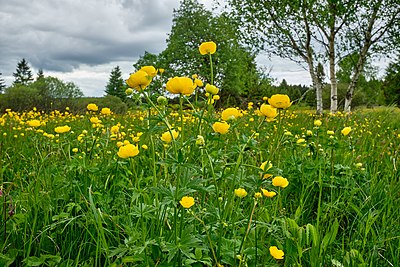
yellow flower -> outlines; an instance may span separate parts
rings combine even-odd
[[[297,144],[301,144],[305,143],[306,140],[303,138],[301,138],[296,141]]]
[[[143,70],[140,70],[136,72],[130,75],[130,76],[126,82],[127,83],[129,87],[136,89],[138,91],[144,90],[150,83],[152,79],[151,76],[149,76],[147,72]]]
[[[114,135],[118,133],[120,128],[120,125],[118,124],[113,126],[112,126],[110,130],[111,134],[115,134]]]
[[[220,96],[218,95],[213,95],[212,100],[219,100],[220,98]]]
[[[258,192],[257,191],[254,195],[255,198],[261,198],[262,197],[262,193]]]
[[[182,207],[187,209],[191,207],[195,204],[194,199],[193,197],[185,196],[179,201],[182,206]]]
[[[148,149],[148,146],[145,144],[143,144],[142,147],[145,151],[146,150]]]
[[[237,197],[243,198],[248,195],[247,194],[246,190],[242,188],[237,188],[239,189],[235,189],[234,192]]]
[[[276,108],[283,108],[283,109],[287,108],[291,106],[292,102],[290,102],[290,99],[288,95],[280,94],[274,94],[276,95],[272,95],[271,98],[268,99],[269,104]]]
[[[26,123],[31,127],[39,127],[41,124],[39,120],[31,120]]]
[[[277,193],[273,191],[269,191],[265,189],[261,189],[264,196],[270,198],[274,197],[276,194]]]
[[[228,132],[230,125],[227,123],[223,121],[224,122],[215,122],[212,127],[215,132],[222,134],[226,134]]]
[[[180,94],[189,95],[193,93],[196,86],[193,82],[193,80],[187,77],[176,77],[169,79],[167,83],[166,84],[166,88],[170,93],[175,94]]]
[[[164,132],[161,137],[161,140],[167,143],[169,143],[178,138],[179,134],[180,133],[174,130],[171,130],[171,132],[169,131]]]
[[[335,134],[334,131],[330,130],[328,130],[327,133],[329,135],[334,135]]]
[[[111,113],[111,112],[110,108],[102,108],[101,110],[101,114],[106,115],[110,115]]]
[[[125,144],[127,145],[120,146],[117,154],[120,158],[124,158],[125,159],[131,157],[133,157],[139,154],[139,152],[138,147],[132,144]]]
[[[314,122],[314,126],[318,127],[322,125],[322,124],[321,120],[315,120]]]
[[[264,170],[262,171],[267,171],[272,168],[273,165],[272,164],[270,161],[266,161],[262,163],[260,167],[260,169]]]
[[[277,176],[272,179],[272,183],[274,186],[283,188],[287,187],[289,183],[287,179],[282,177],[283,176]]]
[[[56,133],[62,133],[69,132],[71,129],[71,127],[67,126],[66,124],[65,126],[61,126],[57,127],[54,129]]]
[[[131,88],[129,88],[125,90],[125,92],[127,95],[131,95],[133,93],[133,89]]]
[[[204,137],[200,135],[198,135],[196,140],[196,144],[200,146],[203,146],[205,143]]]
[[[154,66],[144,66],[139,70],[145,71],[149,76],[153,78],[154,77],[157,75],[157,68],[156,70]]]
[[[206,84],[205,89],[206,92],[211,94],[214,95],[218,94],[219,90],[216,86],[210,84]]]
[[[235,119],[241,116],[241,113],[235,108],[228,108],[221,112],[221,114],[222,120],[227,121],[233,119]]]
[[[347,136],[350,132],[352,130],[351,127],[346,127],[342,129],[341,133],[345,136]]]
[[[276,246],[271,246],[269,249],[271,256],[275,258],[276,259],[283,259],[284,255],[284,254],[283,250],[279,250]]]
[[[161,68],[160,69],[159,67],[158,72],[161,74],[165,72],[165,69]]]
[[[214,54],[216,51],[216,43],[215,43],[211,41],[209,42],[204,42],[199,46],[199,50],[201,55],[212,54]]]
[[[101,119],[100,121],[97,117],[92,117],[91,116],[90,121],[92,124],[96,124],[101,123]]]
[[[203,87],[204,84],[203,83],[201,80],[196,78],[195,80],[194,78],[194,84],[195,82],[196,86],[201,87]]]
[[[277,115],[277,109],[270,105],[264,104],[263,103],[260,107],[260,111],[262,115],[266,116],[268,118],[272,119],[276,117]]]
[[[78,148],[74,148],[73,147],[72,152],[77,153],[78,152]]]
[[[96,104],[92,103],[91,103],[87,105],[87,110],[92,111],[98,111],[98,106]]]

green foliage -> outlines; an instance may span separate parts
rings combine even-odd
[[[400,61],[398,60],[395,62],[390,63],[386,70],[386,71],[382,88],[384,93],[385,101],[388,104],[395,104],[400,107]]]
[[[106,86],[105,93],[108,95],[116,96],[124,100],[126,99],[126,95],[125,91],[127,88],[123,79],[122,78],[122,73],[119,66],[116,66],[116,67],[112,69],[109,80]]]
[[[27,62],[24,57],[20,62],[18,62],[16,71],[13,75],[15,79],[13,85],[19,85],[17,84],[28,85],[33,81],[33,77],[32,72]]]
[[[21,84],[19,84],[6,88],[5,93],[0,95],[0,107],[1,111],[3,111],[8,108],[9,108],[15,111],[22,111],[31,109],[37,105],[41,101],[38,93],[38,90],[32,87]]]
[[[106,107],[111,109],[111,111],[117,114],[124,114],[127,112],[128,108],[127,104],[118,97],[117,96],[107,95],[107,96],[99,98],[89,97],[84,97],[77,99],[71,103],[70,107],[71,111],[82,114],[86,112],[87,110],[87,105],[91,103],[98,105],[99,109]]]

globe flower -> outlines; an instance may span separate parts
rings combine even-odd
[[[342,129],[341,133],[345,136],[347,136],[350,132],[352,130],[351,127],[346,127]]]
[[[264,104],[263,103],[260,107],[260,111],[262,115],[266,116],[267,118],[272,119],[276,117],[277,115],[277,109],[274,107],[270,105]]]
[[[174,130],[171,130],[171,132],[169,131],[164,132],[161,137],[160,139],[165,142],[168,143],[172,142],[172,140],[174,140],[178,138],[179,134],[180,133]]]
[[[189,95],[193,93],[196,86],[197,85],[193,83],[193,80],[187,77],[176,77],[169,79],[166,85],[167,92],[168,91],[173,94],[180,94]]]
[[[127,144],[119,147],[119,150],[117,154],[120,158],[124,158],[125,159],[131,157],[133,157],[139,154],[139,152],[138,147],[132,144]]]
[[[165,72],[165,69],[161,68],[159,68],[158,71],[161,75],[162,74]]]
[[[314,122],[314,126],[318,127],[322,125],[322,124],[321,120],[315,120]]]
[[[206,84],[205,89],[206,92],[210,94],[214,95],[218,94],[219,90],[216,86],[210,84]]]
[[[142,66],[140,70],[144,71],[152,78],[156,76],[157,74],[157,68],[156,70],[154,66]]]
[[[279,250],[276,246],[271,246],[269,249],[271,256],[276,259],[282,259],[284,258],[284,254],[283,250]]]
[[[126,95],[131,95],[133,93],[133,89],[131,88],[129,88],[125,90]]]
[[[273,191],[269,191],[265,189],[261,189],[262,192],[265,197],[271,198],[275,196],[276,194],[277,193]]]
[[[195,204],[194,199],[193,197],[185,196],[178,202],[181,204],[183,208],[189,209],[191,207]]]
[[[106,115],[110,115],[111,113],[111,112],[110,108],[102,108],[101,110],[101,114]]]
[[[292,103],[291,101],[290,103],[290,99],[288,95],[280,94],[274,94],[276,95],[272,95],[271,98],[268,99],[268,103],[274,107],[276,108],[280,108],[284,109],[290,107]]]
[[[266,161],[264,162],[260,165],[260,169],[264,170],[262,171],[267,171],[272,168],[273,165],[272,164],[270,161]]]
[[[196,145],[201,146],[203,146],[205,143],[204,137],[202,135],[198,135],[196,141]]]
[[[87,105],[87,110],[92,111],[98,111],[98,106],[96,104],[92,103],[91,103]]]
[[[196,86],[201,87],[203,87],[204,84],[203,83],[200,79],[195,78],[194,80],[194,84],[195,82]]]
[[[159,96],[157,99],[157,103],[161,106],[166,106],[168,103],[168,99],[164,96]]]
[[[137,90],[138,91],[144,90],[150,83],[152,79],[150,75],[145,71],[144,70],[140,70],[136,72],[130,75],[130,76],[126,82],[128,86]]]
[[[273,186],[284,188],[288,186],[289,183],[287,179],[282,177],[283,176],[277,176],[273,178],[272,181]]]
[[[62,133],[69,132],[71,129],[72,128],[66,125],[64,126],[60,126],[55,128],[54,131],[57,133]]]
[[[230,127],[231,126],[227,123],[223,121],[224,122],[215,122],[212,127],[215,132],[222,134],[226,134],[228,131]]]
[[[254,195],[254,198],[261,198],[262,197],[262,193],[258,192],[257,191]]]
[[[222,120],[226,121],[238,118],[239,117],[242,115],[236,108],[226,108],[221,114]]]
[[[218,95],[213,95],[212,100],[219,100],[220,98],[220,96]]]
[[[199,46],[199,50],[201,55],[212,54],[214,54],[216,51],[216,47],[217,49],[216,43],[215,43],[211,41],[209,42],[204,42]]]
[[[31,121],[27,121],[27,124],[31,127],[39,127],[41,124],[39,120],[29,120]]]
[[[328,130],[327,133],[329,135],[334,135],[335,134],[334,131],[330,130]]]
[[[247,192],[246,190],[242,188],[237,188],[239,189],[235,189],[234,192],[237,197],[244,198],[246,195],[247,197]]]

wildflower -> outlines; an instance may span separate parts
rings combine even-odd
[[[115,135],[119,132],[120,126],[119,124],[112,126],[110,130],[111,134],[114,134]]]
[[[101,110],[101,114],[106,115],[110,115],[111,113],[111,112],[110,108],[102,108]]]
[[[161,68],[160,69],[159,67],[158,72],[161,74],[165,72],[165,69]]]
[[[328,130],[327,133],[329,135],[334,135],[335,134],[334,131],[330,130]]]
[[[157,68],[156,70],[154,66],[142,66],[140,70],[144,71],[152,78],[156,76],[157,74]]]
[[[228,131],[230,127],[231,126],[227,123],[223,121],[224,122],[215,122],[212,127],[215,132],[222,134],[226,134]]]
[[[262,171],[267,171],[272,168],[273,165],[272,164],[270,161],[266,161],[262,163],[260,167],[260,169],[264,170]]]
[[[205,90],[206,92],[210,94],[214,95],[218,94],[219,90],[215,85],[207,84],[206,83]]]
[[[64,126],[60,126],[55,128],[54,131],[57,133],[62,133],[69,132],[71,129],[72,128],[66,125]]]
[[[131,95],[133,93],[133,89],[131,88],[129,88],[125,90],[125,92],[127,95]]]
[[[243,198],[248,195],[247,194],[246,190],[242,188],[237,188],[239,189],[235,189],[234,192],[237,197]]]
[[[274,186],[283,188],[287,187],[289,183],[287,179],[282,177],[283,176],[278,176],[272,179],[272,183]]]
[[[262,193],[258,192],[257,191],[254,195],[255,198],[261,198],[262,197]]]
[[[182,206],[182,207],[187,209],[191,207],[195,204],[194,199],[193,197],[185,196],[179,201]]]
[[[241,113],[235,108],[228,108],[221,112],[221,114],[222,120],[227,121],[233,119],[235,119],[241,116]]]
[[[149,149],[147,148],[149,147],[145,144],[144,143],[141,147],[145,150]]]
[[[273,191],[269,191],[265,189],[261,189],[262,192],[265,197],[271,198],[275,196],[276,194],[277,193]]]
[[[161,106],[166,106],[168,103],[168,99],[164,96],[159,96],[157,99],[157,103]]]
[[[284,94],[274,94],[276,95],[272,95],[271,98],[268,99],[268,103],[274,107],[277,108],[282,108],[284,109],[290,107],[292,103],[290,100],[289,96]]]
[[[209,42],[204,42],[199,46],[199,50],[201,55],[212,54],[214,54],[216,51],[216,43],[215,43],[211,41]]]
[[[145,71],[144,70],[140,70],[136,72],[130,75],[130,76],[126,82],[128,86],[137,90],[138,91],[144,90],[150,83],[152,79],[150,75]]]
[[[312,136],[312,134],[313,134],[311,130],[307,130],[306,135],[308,136]]]
[[[132,144],[125,144],[127,145],[120,146],[117,154],[120,158],[124,158],[125,159],[131,157],[133,157],[139,154],[139,152],[138,147]]]
[[[39,120],[31,120],[26,123],[31,127],[39,127],[41,124]]]
[[[92,124],[96,124],[101,123],[101,119],[100,121],[97,117],[92,117],[91,116],[90,121]]]
[[[196,85],[193,82],[193,80],[187,77],[176,77],[169,79],[166,85],[167,92],[168,91],[173,94],[180,94],[189,95],[193,93]]]
[[[341,132],[343,134],[341,135],[347,136],[350,132],[352,130],[351,127],[344,127]]]
[[[194,84],[195,82],[196,86],[201,87],[203,87],[204,84],[203,83],[200,79],[195,78],[194,80]]]
[[[77,153],[78,152],[78,148],[74,148],[73,147],[72,152]]]
[[[322,124],[321,120],[315,120],[314,122],[314,126],[318,127],[322,125]]]
[[[276,246],[271,246],[269,249],[271,256],[275,258],[276,259],[283,259],[284,255],[284,254],[283,250],[279,250]]]
[[[305,143],[305,139],[303,138],[299,138],[296,142],[297,144],[301,144]]]
[[[220,98],[220,96],[218,95],[213,95],[212,100],[219,100]]]
[[[277,109],[270,105],[264,104],[263,103],[260,107],[260,111],[262,115],[266,116],[268,118],[272,119],[276,117],[277,115]]]
[[[200,146],[203,146],[205,143],[204,137],[200,135],[198,135],[196,140],[196,144]]]
[[[360,163],[356,163],[355,166],[358,168],[362,168],[363,166],[363,164],[359,162]]]
[[[96,104],[92,103],[91,103],[87,105],[87,110],[92,111],[98,111],[98,106]]]
[[[163,141],[167,143],[169,143],[178,138],[179,134],[180,133],[174,130],[170,130],[172,131],[167,131],[162,134],[161,139]]]

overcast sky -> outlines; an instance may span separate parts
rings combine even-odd
[[[43,69],[45,75],[57,77],[65,81],[71,81],[80,87],[86,96],[102,96],[111,71],[117,65],[121,67],[125,80],[133,69],[132,65],[146,51],[153,53],[158,53],[165,49],[167,34],[171,31],[173,9],[179,7],[179,0],[29,0],[0,0],[0,71],[7,85],[11,85],[14,79],[11,73],[15,72],[17,63],[24,57],[28,62],[35,75],[39,69]],[[309,74],[300,67],[288,61],[277,60],[269,61],[260,56],[257,61],[271,71],[271,75],[280,81],[284,77],[290,84],[310,84]],[[211,8],[211,0],[200,0],[206,7]]]

